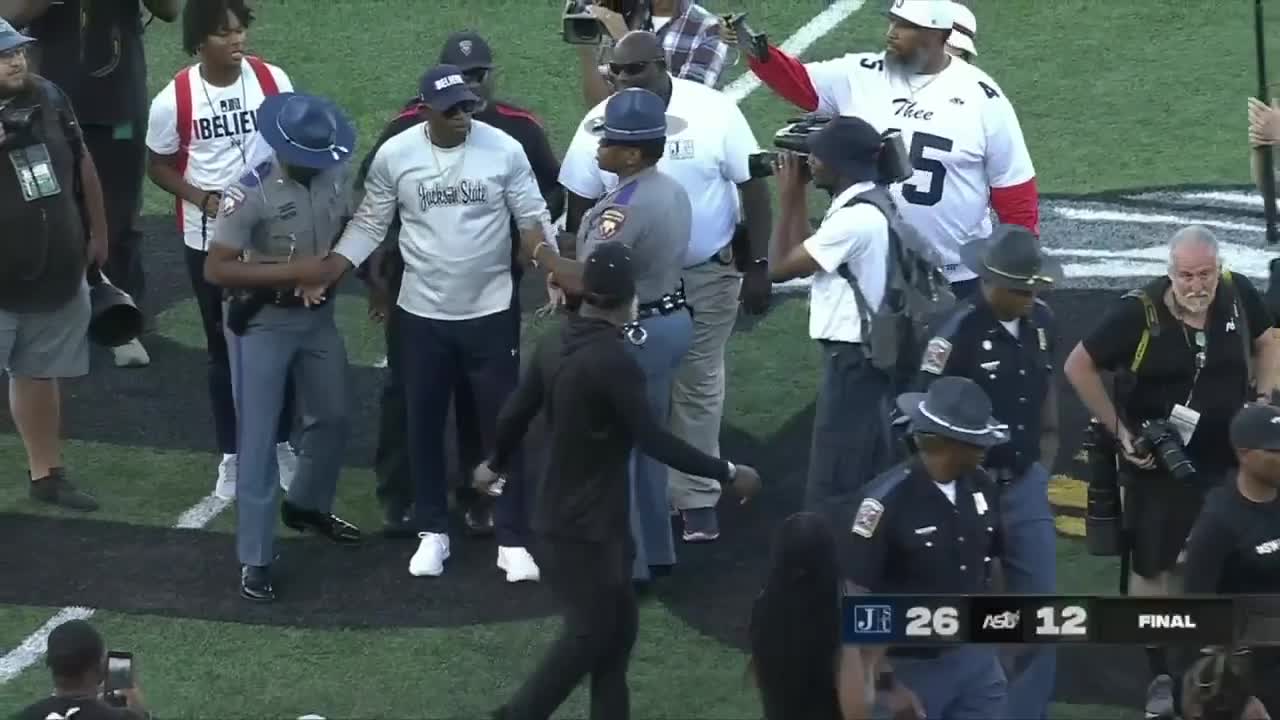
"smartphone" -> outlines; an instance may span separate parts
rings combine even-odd
[[[132,653],[120,651],[110,651],[107,657],[107,676],[104,690],[108,693],[121,690],[134,688],[133,659]]]

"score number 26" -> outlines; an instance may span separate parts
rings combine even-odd
[[[1087,634],[1087,612],[1083,607],[1076,605],[1068,605],[1062,607],[1046,606],[1039,608],[1036,612],[1037,624],[1035,630],[1035,635],[1050,636],[1082,636]]]

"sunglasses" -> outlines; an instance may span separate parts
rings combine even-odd
[[[453,117],[462,114],[471,115],[476,112],[477,104],[472,101],[464,101],[445,110],[442,114],[447,117]]]
[[[647,67],[658,61],[655,60],[644,61],[628,63],[609,63],[608,67],[611,74],[616,76],[627,75],[637,75],[645,71]]]
[[[463,79],[469,83],[479,84],[485,82],[491,72],[490,68],[475,68],[473,69],[461,72]]]

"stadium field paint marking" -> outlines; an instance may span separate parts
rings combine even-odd
[[[75,619],[87,619],[95,613],[95,609],[82,607],[64,607],[38,629],[22,641],[20,645],[0,658],[0,685],[7,683],[38,662],[43,657],[49,636],[53,629],[66,622]],[[204,527],[230,505],[231,501],[218,498],[211,494],[181,514],[174,526],[180,529],[198,529]]]
[[[57,626],[74,619],[87,619],[95,613],[94,609],[79,607],[67,607],[58,612],[36,631],[25,639],[19,646],[0,659],[0,684],[6,683],[21,674],[24,670],[38,662],[45,652],[48,636]]]
[[[1197,220],[1175,215],[1160,215],[1132,212],[1105,210],[1093,210],[1081,208],[1068,208],[1050,207],[1051,212],[1066,219],[1089,221],[1102,221],[1147,224],[1189,225],[1196,224],[1219,229],[1244,231],[1261,233],[1266,230],[1262,225],[1213,220]]]
[[[0,685],[8,682],[39,661],[43,655],[49,633],[61,623],[74,619],[91,617],[95,611],[89,608],[69,607],[61,610],[17,647],[0,659]],[[862,7],[866,0],[837,0],[799,29],[780,46],[783,51],[796,57]],[[182,514],[174,527],[182,529],[197,529],[205,526],[231,503],[210,495]],[[725,88],[724,92],[738,104],[761,85],[753,73],[747,72]]]
[[[837,0],[799,29],[779,46],[782,51],[793,56],[800,56],[815,42],[820,39],[861,8],[865,4],[865,0]],[[762,84],[754,73],[746,72],[727,86],[723,92],[738,104]]]
[[[1236,192],[1213,191],[1189,193],[1183,197],[1193,200],[1201,200],[1261,207],[1263,206],[1262,198],[1258,195]]]

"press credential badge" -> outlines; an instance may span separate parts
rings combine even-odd
[[[1170,422],[1178,431],[1184,446],[1189,444],[1198,424],[1200,413],[1181,404],[1176,404],[1173,409],[1170,416]]]
[[[41,199],[57,196],[62,191],[52,167],[52,162],[46,146],[43,143],[9,151],[9,158],[19,179],[25,201],[30,202]]]

